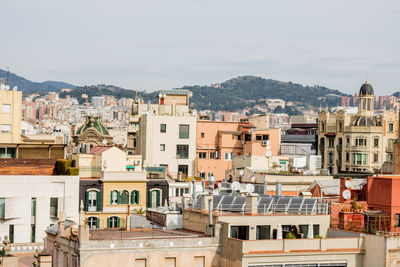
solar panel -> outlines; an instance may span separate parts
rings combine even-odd
[[[236,196],[231,204],[230,209],[230,211],[235,211],[240,212],[244,210],[245,203],[246,197],[240,196]]]
[[[285,197],[279,197],[279,198],[276,203],[274,211],[277,212],[285,212],[288,207],[291,200],[291,198]]]
[[[300,211],[301,206],[303,202],[303,199],[301,198],[293,198],[291,201],[288,209],[287,212],[292,213],[299,213]]]
[[[222,196],[220,195],[214,195],[213,198],[213,208],[214,210],[219,208],[220,203],[222,199]]]
[[[261,196],[263,197],[259,197],[258,207],[257,208],[257,212],[263,214],[268,213],[269,210],[273,201],[273,198],[271,197]]]
[[[313,212],[316,204],[317,199],[307,198],[309,199],[304,199],[304,201],[300,210],[301,213],[305,213],[309,214]]]
[[[224,210],[229,210],[230,208],[230,206],[233,201],[235,197],[236,196],[228,195],[224,195],[221,201],[219,209]]]

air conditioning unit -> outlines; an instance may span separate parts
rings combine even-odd
[[[134,163],[135,165],[139,165],[140,164],[140,160],[135,160]]]
[[[263,146],[267,146],[268,144],[268,140],[263,140],[262,143]]]

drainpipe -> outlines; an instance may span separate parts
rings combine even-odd
[[[208,203],[209,217],[208,215],[209,222],[209,226],[213,225],[212,224],[212,199],[209,199]]]
[[[194,178],[191,182],[192,192],[192,198],[194,201],[195,197],[195,181]]]

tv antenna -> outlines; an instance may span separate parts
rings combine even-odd
[[[6,80],[6,84],[9,85],[9,77],[10,75],[9,66],[7,66],[7,73]]]

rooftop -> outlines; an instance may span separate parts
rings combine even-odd
[[[144,229],[128,231],[113,230],[107,229],[97,229],[95,230],[90,230],[90,240],[130,240],[153,239],[172,239],[176,238],[178,239],[185,238],[204,237],[204,234],[200,233],[182,230],[173,230],[151,229]]]

